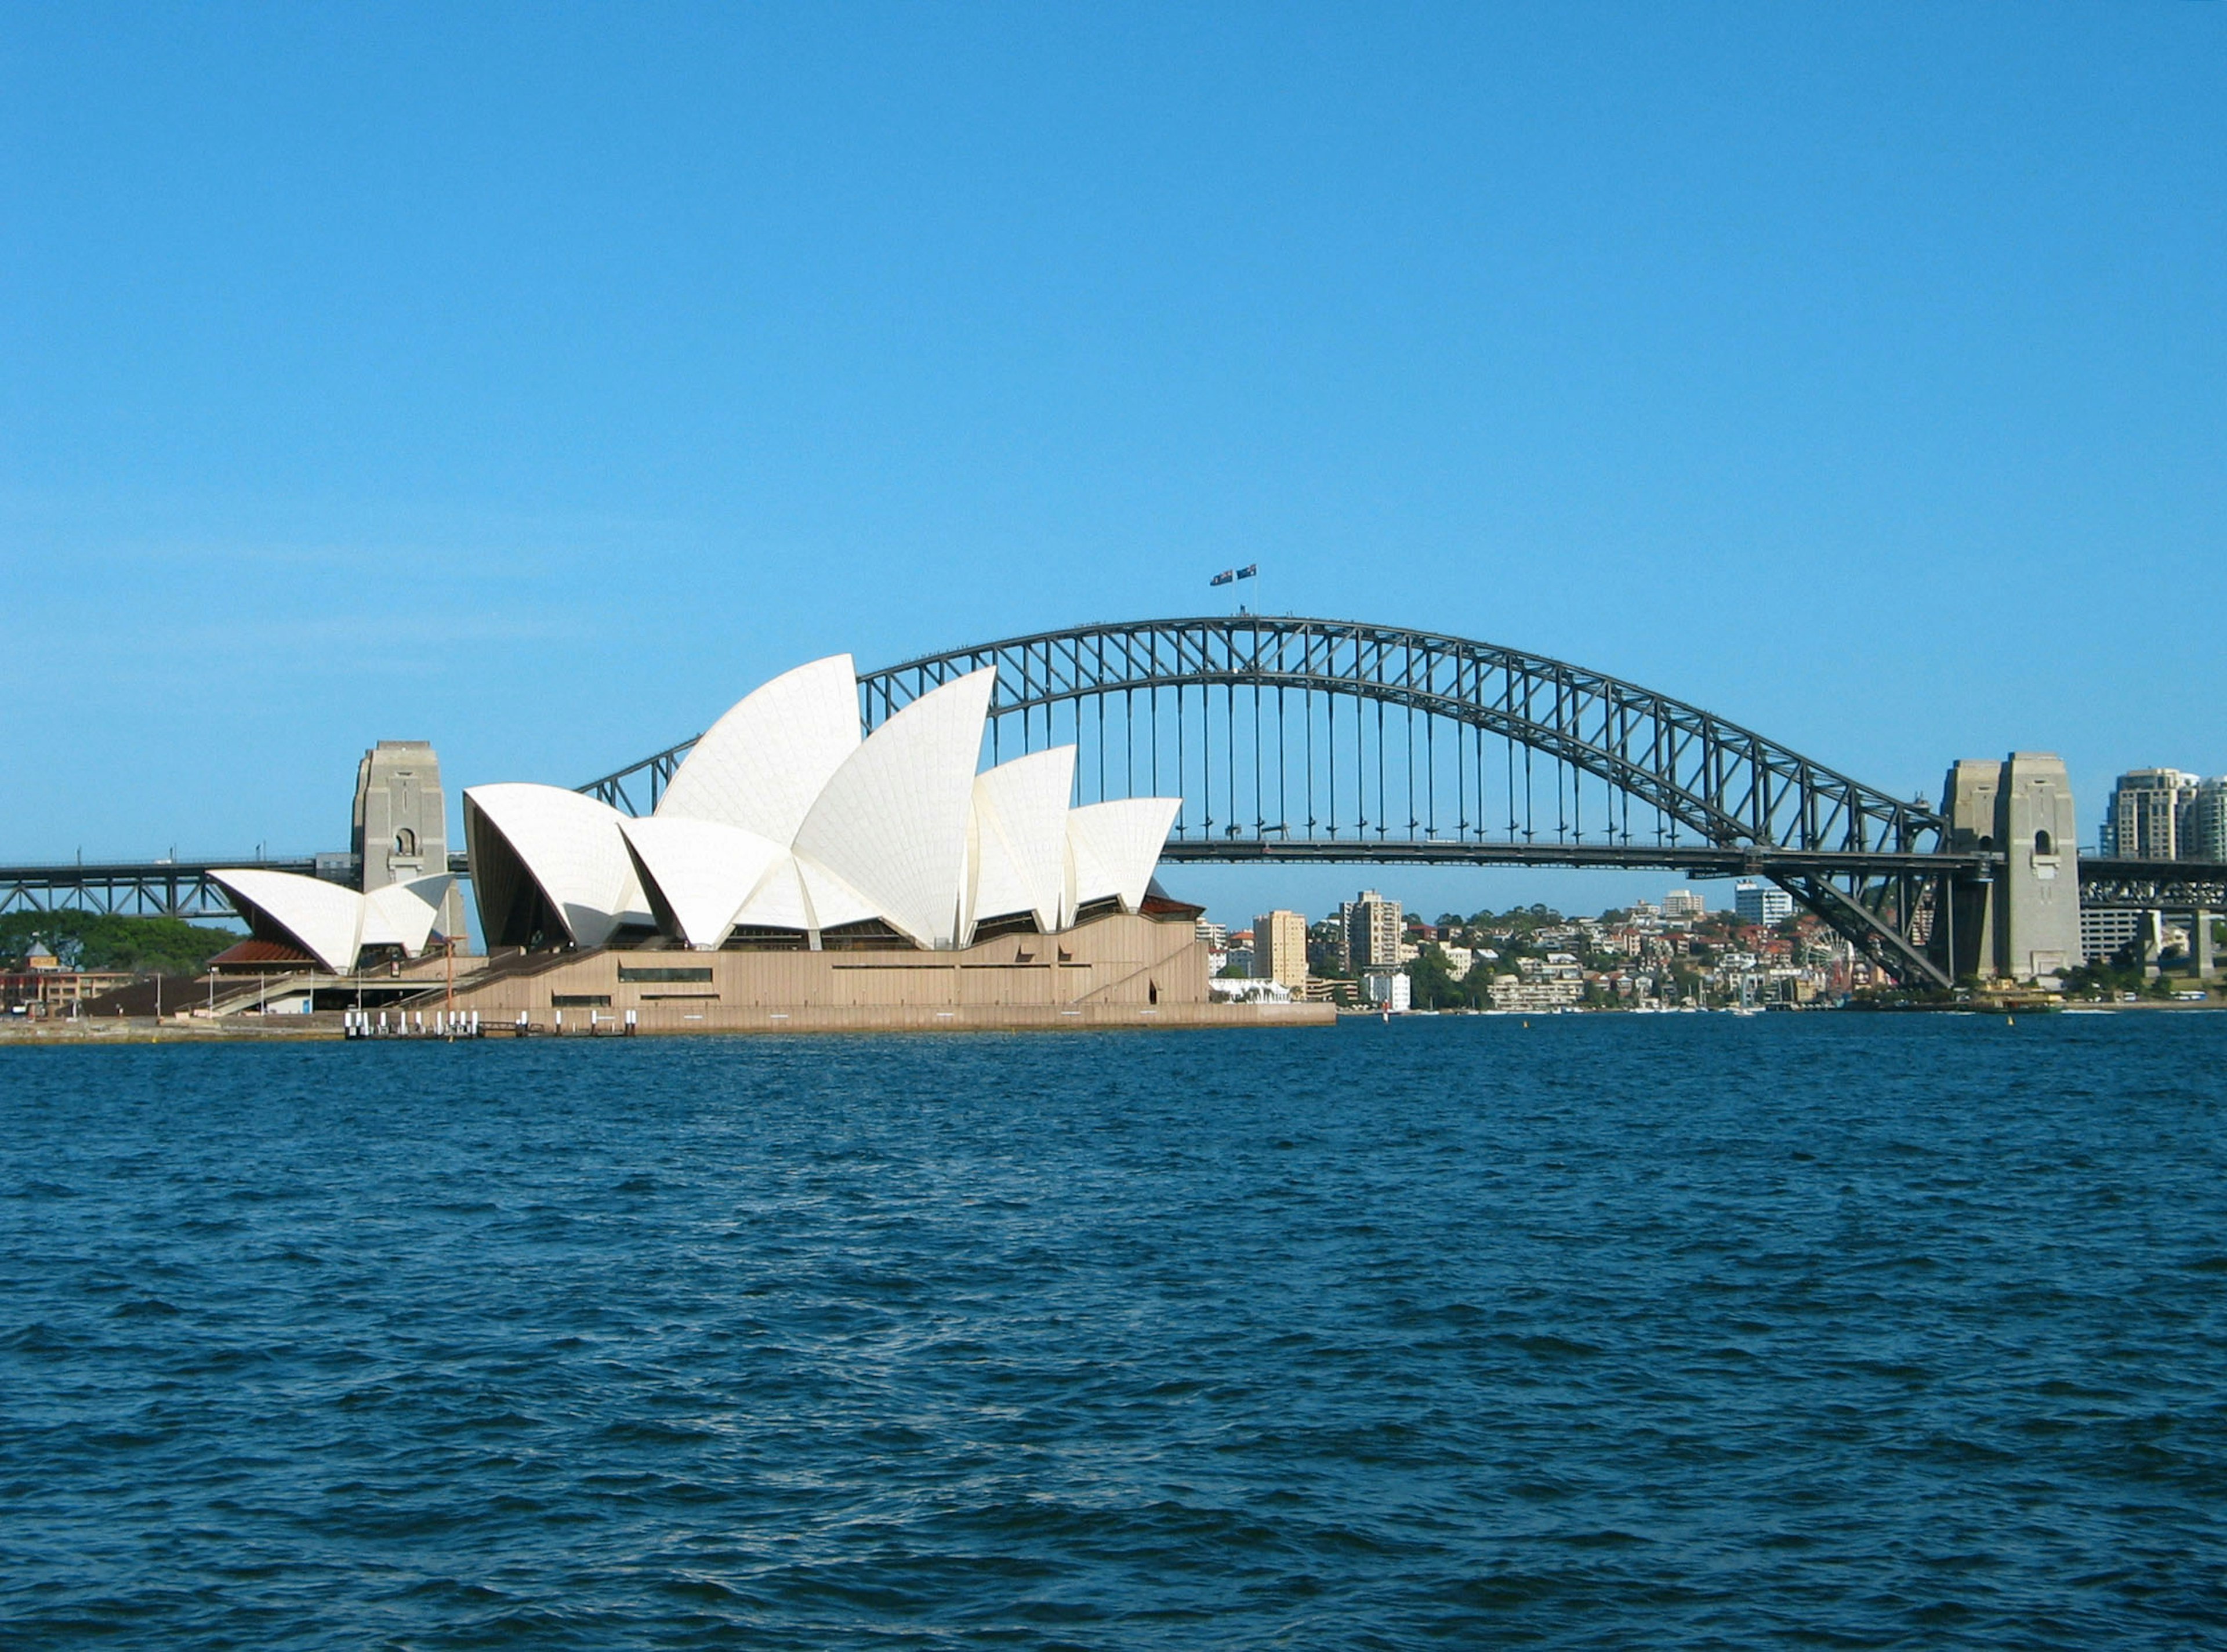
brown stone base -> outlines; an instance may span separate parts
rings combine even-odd
[[[613,948],[499,959],[437,999],[442,1006],[479,1014],[482,1028],[495,1036],[520,1023],[534,1032],[607,1035],[633,1024],[641,1034],[746,1031],[970,1030],[1096,1027],[1318,1025],[1335,1019],[1326,1005],[1216,1004],[1209,998],[1206,951],[1190,922],[1114,913],[1055,935],[1006,934],[963,950],[696,951]],[[411,1004],[412,1011],[436,1002],[431,995]]]

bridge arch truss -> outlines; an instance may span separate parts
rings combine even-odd
[[[1899,799],[1696,706],[1604,673],[1521,650],[1426,631],[1330,620],[1244,615],[1082,626],[922,656],[859,676],[862,723],[869,730],[935,686],[989,666],[999,671],[984,757],[995,762],[1058,743],[1078,747],[1076,802],[1145,794],[1184,797],[1166,858],[1184,861],[1317,861],[1660,866],[1701,875],[1771,877],[1900,979],[1947,983],[1933,917],[1948,915],[1944,877],[1986,875],[1986,856],[1949,853],[1947,823],[1926,803]],[[655,800],[692,743],[686,742],[581,788],[630,812]]]

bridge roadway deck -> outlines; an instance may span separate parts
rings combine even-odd
[[[1670,871],[1693,878],[1933,875],[1948,869],[1961,877],[1988,877],[2003,858],[1998,852],[1948,855],[1816,852],[1750,846],[1339,838],[1171,839],[1162,861],[1177,864],[1348,864],[1522,866]],[[230,917],[233,909],[207,875],[218,867],[248,866],[306,876],[333,875],[348,857],[309,856],[0,866],[0,914],[73,908],[118,915]],[[2078,863],[2083,906],[2227,910],[2227,862],[2153,861],[2084,857]],[[466,856],[452,852],[449,870],[460,877],[469,874]]]
[[[232,918],[234,909],[208,874],[218,869],[246,867],[309,877],[323,875],[354,886],[355,858],[346,855],[263,857],[250,855],[224,858],[126,862],[77,862],[0,867],[0,914],[74,909],[111,915]],[[457,852],[450,855],[448,871],[459,877],[469,876],[468,857]]]
[[[2000,854],[1861,853],[1815,852],[1739,846],[1435,839],[1242,839],[1169,840],[1161,860],[1183,864],[1349,864],[1498,865],[1676,871],[1694,878],[1788,875],[1882,877],[1905,873],[1937,875],[1946,870],[1964,877],[1983,877],[2002,859]]]

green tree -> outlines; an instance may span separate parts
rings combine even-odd
[[[61,958],[85,970],[182,974],[198,973],[209,958],[239,941],[240,934],[165,917],[128,917],[67,909],[48,912],[20,912],[0,916],[0,965],[21,970],[35,941],[42,941]]]
[[[1461,1007],[1464,1001],[1463,992],[1452,975],[1451,966],[1442,948],[1435,943],[1426,944],[1406,968],[1411,985],[1411,1006],[1419,1009],[1440,1009]]]

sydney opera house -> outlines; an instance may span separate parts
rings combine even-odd
[[[1196,908],[1166,898],[1152,875],[1180,800],[1146,798],[1075,806],[1075,749],[1056,747],[985,769],[980,762],[995,673],[986,669],[934,688],[865,734],[852,660],[821,659],[775,679],[733,706],[693,745],[648,817],[630,817],[580,792],[528,782],[472,786],[463,797],[470,883],[485,947],[443,1000],[502,1022],[687,1030],[867,1026],[1046,1025],[1263,1019],[1260,1006],[1210,1004]],[[437,875],[361,892],[309,877],[243,868],[218,874],[263,947],[357,979],[373,965],[396,970],[436,944],[450,880]]]

